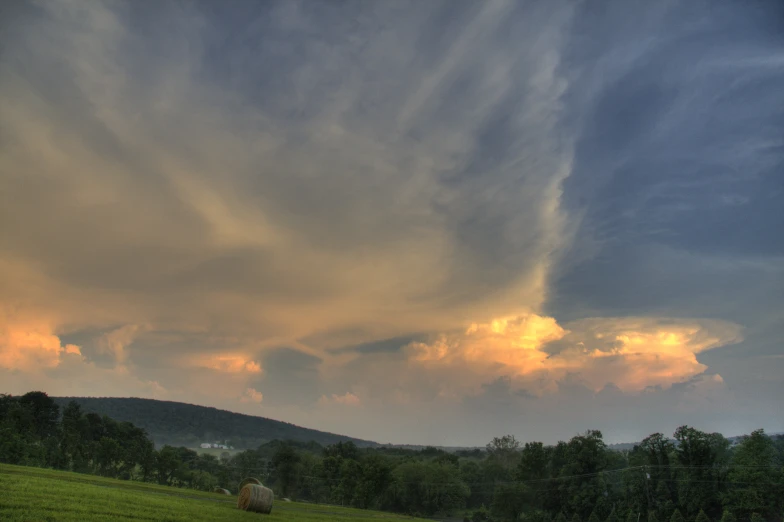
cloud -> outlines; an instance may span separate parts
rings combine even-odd
[[[240,402],[247,403],[261,403],[263,400],[263,394],[253,388],[248,387],[245,391],[243,395],[240,399]]]
[[[193,363],[194,365],[222,372],[235,373],[244,372],[252,374],[259,374],[262,370],[260,364],[252,360],[248,360],[245,356],[235,355],[212,355],[214,356],[199,357]]]
[[[346,392],[345,394],[341,395],[333,394],[329,397],[322,395],[319,400],[319,404],[322,405],[336,404],[352,406],[358,406],[361,401],[357,396],[350,392]]]
[[[415,2],[343,4],[289,0],[214,11],[202,3],[162,4],[153,12],[134,2],[101,3],[87,9],[75,2],[13,4],[0,21],[0,308],[15,311],[0,320],[0,364],[15,392],[41,386],[54,393],[115,394],[164,397],[255,411],[252,390],[263,390],[265,413],[371,436],[367,415],[383,425],[383,436],[437,438],[440,424],[459,434],[481,417],[487,430],[510,426],[501,407],[485,418],[484,400],[532,412],[561,430],[566,424],[539,407],[597,415],[638,410],[652,396],[760,396],[752,368],[768,370],[766,396],[778,395],[779,358],[746,364],[745,357],[777,355],[782,330],[781,151],[781,77],[777,16],[733,6],[702,12],[683,3],[613,2],[601,12],[575,2]],[[351,395],[362,401],[343,425],[318,409],[322,397],[332,404]],[[590,410],[588,392],[609,410]],[[748,403],[738,399],[737,419],[748,413]],[[755,410],[777,413],[772,400]]]
[[[211,330],[289,342],[328,331],[358,329],[356,343],[458,325],[463,317],[539,307],[543,301],[550,254],[558,248],[563,218],[558,209],[558,185],[569,169],[569,151],[554,152],[554,115],[562,82],[557,73],[557,49],[569,10],[533,10],[520,29],[547,17],[553,24],[536,48],[486,61],[495,29],[514,5],[501,3],[468,9],[450,30],[466,43],[444,52],[421,53],[422,64],[408,62],[421,52],[409,44],[386,47],[384,37],[366,46],[360,42],[378,36],[373,25],[358,28],[356,45],[328,29],[307,9],[272,8],[270,16],[282,24],[263,37],[284,43],[306,26],[315,31],[278,77],[300,79],[297,92],[268,81],[248,90],[241,80],[255,78],[276,55],[254,35],[252,59],[242,47],[233,50],[230,61],[244,72],[238,83],[223,74],[201,74],[224,66],[208,52],[215,31],[229,30],[197,10],[160,11],[178,22],[171,27],[144,16],[145,36],[131,28],[136,6],[107,4],[86,12],[74,5],[47,6],[24,23],[48,35],[43,41],[14,31],[0,79],[0,94],[4,126],[17,137],[13,150],[5,148],[0,165],[8,189],[4,194],[2,215],[25,223],[24,232],[11,230],[3,242],[11,260],[53,280],[42,282],[58,297],[49,305],[69,327],[107,328],[114,324],[144,324],[157,331],[209,325]],[[482,152],[480,140],[500,110],[520,138],[495,160],[484,159],[480,168],[466,151]],[[408,20],[408,13],[382,7],[367,8],[368,20]],[[307,100],[297,120],[281,119],[277,107],[291,106],[294,99]],[[453,79],[483,71],[460,93],[452,92]],[[519,184],[524,203],[502,195],[509,184]],[[362,49],[352,75],[346,78],[347,56]],[[393,68],[379,81],[377,64],[383,61]],[[22,300],[30,290],[16,289],[5,300]],[[125,358],[118,344],[107,341],[107,350]],[[529,159],[533,166],[522,171],[510,165]],[[420,84],[413,92],[400,91],[400,84]],[[465,97],[481,101],[480,105],[464,104]],[[79,311],[63,305],[79,300]],[[531,74],[511,75],[516,66]]]
[[[538,394],[557,391],[559,382],[569,376],[578,378],[596,392],[610,385],[628,392],[638,392],[650,387],[668,387],[701,374],[708,368],[697,360],[697,354],[714,348],[742,341],[741,328],[736,324],[713,320],[654,318],[595,318],[571,322],[562,327],[553,318],[531,315],[498,319],[486,324],[473,324],[464,333],[440,335],[429,343],[411,343],[408,348],[411,358],[423,365],[465,366],[466,370],[481,375],[511,375],[524,385],[525,392]]]
[[[0,307],[0,368],[9,370],[36,373],[59,366],[65,356],[81,356],[81,351],[78,346],[71,344],[63,344],[58,336],[53,333],[52,325],[41,319],[20,317],[13,311]]]
[[[125,364],[127,359],[126,348],[134,339],[140,331],[144,331],[145,327],[138,325],[126,325],[109,332],[103,335],[97,342],[98,350],[101,353],[113,355],[117,365],[121,366]]]

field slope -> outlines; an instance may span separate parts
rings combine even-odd
[[[418,519],[391,514],[320,505],[282,502],[275,502],[271,516],[245,512],[236,508],[236,498],[207,493],[129,481],[122,481],[87,475],[36,468],[0,465],[0,521],[82,521],[105,520],[192,521],[336,521],[357,522],[414,521]]]

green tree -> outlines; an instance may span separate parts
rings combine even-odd
[[[505,470],[510,470],[517,466],[520,444],[513,435],[504,435],[506,436],[493,438],[491,442],[486,445],[487,457],[487,461],[496,463]]]
[[[725,509],[722,516],[721,521],[722,522],[737,522],[737,520],[734,514],[730,510],[726,509]]]
[[[681,507],[685,508],[687,516],[691,517],[700,510],[707,509],[712,513],[718,514],[720,510],[720,478],[717,466],[717,457],[726,445],[726,439],[717,434],[709,434],[687,426],[681,426],[674,432],[674,437],[678,442],[676,455],[682,470],[679,473],[678,501]]]
[[[590,515],[588,519],[588,522],[600,522],[600,520],[596,512],[596,510],[594,510]]]
[[[606,522],[619,522],[615,509],[612,509],[610,513],[605,521]]]
[[[581,522],[581,520],[580,516],[576,513],[572,516],[571,521],[572,522]]]
[[[489,511],[483,504],[479,508],[472,513],[471,522],[486,522],[490,520],[491,516]]]
[[[496,486],[491,510],[494,516],[504,521],[517,521],[520,516],[530,504],[530,493],[528,489],[525,485],[518,483],[512,483]]]
[[[695,522],[710,522],[710,520],[704,510],[700,509],[698,514],[695,519]]]
[[[735,449],[732,461],[732,467],[728,474],[728,480],[732,483],[738,483],[743,484],[744,488],[735,488],[730,490],[725,497],[724,502],[725,506],[733,509],[741,519],[747,519],[755,512],[767,519],[772,519],[781,507],[782,474],[778,464],[780,458],[772,439],[765,434],[764,430],[760,429],[743,438],[741,442]]]
[[[753,513],[751,516],[750,521],[753,522],[765,522],[765,520],[763,516],[758,513]]]
[[[566,516],[561,510],[556,517],[554,521],[555,522],[568,522]]]
[[[171,446],[165,445],[155,455],[155,464],[158,483],[164,485],[172,485],[174,481],[176,473],[182,464],[179,457],[177,450]]]
[[[101,475],[109,477],[117,477],[118,465],[121,461],[122,457],[122,448],[117,440],[103,436],[99,443],[97,457],[97,462]]]
[[[288,444],[283,444],[277,451],[272,458],[272,462],[274,466],[276,479],[275,483],[283,497],[289,497],[296,486],[297,468],[300,458],[295,449]]]
[[[461,463],[460,468],[460,478],[470,489],[470,494],[466,501],[467,508],[476,509],[482,505],[487,505],[491,503],[493,491],[489,488],[483,487],[486,479],[483,466],[476,462],[471,461]]]
[[[68,467],[74,471],[85,472],[88,470],[88,461],[83,446],[87,425],[79,404],[71,400],[63,411],[62,422],[62,449],[67,461]]]
[[[666,479],[662,478],[661,477],[656,487],[654,505],[658,506],[657,513],[657,519],[666,520],[670,518],[676,508],[675,503],[671,500],[670,491],[667,485]]]
[[[670,522],[685,522],[685,520],[683,516],[679,510],[675,509],[672,514],[671,519],[670,517]]]
[[[378,507],[381,501],[381,497],[392,481],[392,471],[393,467],[387,459],[380,455],[368,455],[361,463],[361,477],[357,486],[353,501],[353,505],[360,508],[365,508]]]
[[[534,510],[532,511],[527,511],[522,514],[519,519],[525,522],[554,522],[553,519],[548,512],[541,510]]]
[[[453,510],[463,508],[469,493],[468,487],[460,478],[458,471],[454,466],[430,462],[405,462],[396,467],[393,473],[395,478],[394,485],[397,510],[428,516],[432,516],[436,514],[447,514]]]
[[[650,522],[658,522],[658,519],[656,515],[655,511],[649,511],[647,521]]]
[[[548,455],[542,442],[531,442],[525,444],[523,448],[520,452],[520,459],[516,473],[516,478],[521,481],[540,480],[546,478],[548,461]]]
[[[359,460],[359,450],[353,442],[349,441],[345,442],[342,441],[328,446],[323,449],[323,453],[325,457],[339,457],[345,459]]]
[[[35,434],[42,439],[57,435],[59,414],[59,407],[46,393],[37,391],[27,393],[19,398],[19,404],[26,408],[31,412]]]
[[[333,492],[337,503],[344,505],[353,505],[354,500],[362,472],[361,464],[357,461],[352,459],[341,459],[341,464],[339,474],[340,478],[337,487]]]
[[[602,505],[600,510],[604,513],[609,511],[604,505],[604,494],[606,490],[604,482],[599,473],[606,468],[607,460],[607,448],[603,440],[601,431],[595,430],[588,430],[584,434],[573,437],[565,446],[565,460],[560,472],[563,480],[559,481],[560,492],[567,503],[569,509],[579,514],[581,518],[587,518],[593,510]]]

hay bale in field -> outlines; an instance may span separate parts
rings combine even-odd
[[[254,484],[246,484],[239,493],[237,507],[245,511],[250,511],[265,514],[270,514],[274,500],[274,496],[272,490],[263,486]]]
[[[213,490],[214,493],[217,493],[225,495],[231,495],[230,491],[226,489],[218,487],[215,487]]]
[[[248,484],[263,485],[259,480],[253,477],[248,477],[244,479],[239,483],[238,490],[242,490],[243,487]]]

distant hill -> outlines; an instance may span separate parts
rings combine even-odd
[[[314,441],[323,446],[343,441],[351,441],[361,447],[377,447],[378,443],[301,427],[288,423],[266,418],[241,414],[215,408],[175,402],[136,398],[52,397],[63,408],[72,400],[80,404],[84,411],[108,416],[116,420],[129,422],[146,430],[157,446],[166,444],[193,448],[204,442],[226,442],[238,449],[256,448],[260,445],[273,440],[292,440],[305,443]]]

